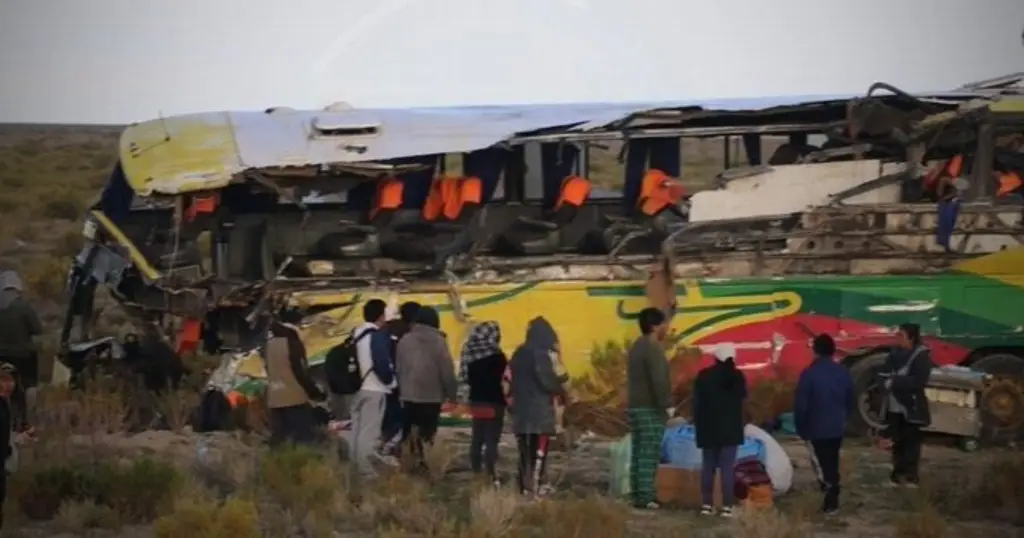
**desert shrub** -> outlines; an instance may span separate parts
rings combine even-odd
[[[338,496],[342,493],[347,482],[343,471],[338,464],[336,456],[313,448],[299,446],[282,448],[268,451],[259,462],[259,479],[261,488],[265,495],[295,514],[301,521],[309,512],[329,511],[335,507]]]
[[[513,489],[500,489],[484,486],[473,495],[470,501],[470,522],[467,534],[484,538],[498,538],[515,535],[516,528],[519,519],[520,497]]]
[[[51,465],[41,465],[21,470],[15,476],[12,494],[24,515],[32,520],[48,520],[57,515],[62,505],[81,503],[89,503],[108,508],[118,515],[119,521],[134,522],[150,521],[156,517],[160,509],[164,508],[177,490],[181,477],[176,468],[169,463],[146,457],[142,457],[127,465],[121,465],[115,462],[102,462],[91,465],[81,461],[59,460]]]
[[[55,517],[63,504],[89,501],[95,497],[100,488],[96,476],[86,469],[70,464],[59,464],[54,466],[22,469],[14,475],[9,493],[25,516],[33,520],[49,520]]]
[[[222,503],[203,498],[196,499],[184,499],[176,503],[173,510],[155,521],[153,530],[155,538],[257,538],[261,536],[259,518],[256,505],[252,501],[239,498],[231,498]]]
[[[121,525],[121,516],[110,507],[99,505],[92,501],[83,501],[81,502],[66,502],[62,503],[54,519],[54,524],[57,529],[66,532],[79,535],[95,529],[118,529]]]
[[[740,517],[734,521],[733,528],[729,530],[728,536],[740,536],[754,538],[809,538],[814,535],[812,527],[808,520],[799,515],[789,514],[784,514],[776,510],[745,510],[740,513]]]
[[[629,511],[626,505],[600,496],[565,499],[557,502],[541,502],[522,507],[520,511],[522,526],[543,529],[545,534],[553,536],[577,536],[591,538],[620,538],[626,534]]]
[[[46,218],[62,220],[75,221],[82,217],[83,209],[82,195],[77,192],[69,190],[51,190],[50,196],[46,197],[41,206],[41,215]]]
[[[924,497],[915,500],[913,509],[903,514],[895,521],[893,537],[898,538],[942,538],[947,536],[948,524],[943,515]]]
[[[183,477],[173,463],[148,457],[135,458],[129,465],[109,464],[97,465],[96,475],[99,488],[95,500],[100,504],[114,508],[126,521],[139,522],[148,522],[156,518],[160,512],[167,507],[181,485]]]
[[[979,455],[972,465],[958,473],[944,473],[927,484],[927,499],[943,513],[964,517],[980,518],[1004,521],[1017,525],[1024,525],[1024,452],[1015,451],[1007,453],[990,455]]]
[[[71,263],[71,259],[48,257],[38,257],[25,260],[21,274],[27,291],[33,296],[44,299],[56,300],[63,299]]]

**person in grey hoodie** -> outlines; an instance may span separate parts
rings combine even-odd
[[[12,364],[17,369],[18,375],[15,392],[11,397],[11,402],[14,412],[15,429],[19,432],[27,427],[27,405],[26,391],[34,388],[38,382],[38,356],[34,338],[41,334],[42,327],[35,309],[31,305],[22,295],[23,286],[19,275],[14,271],[0,272],[0,361]]]
[[[404,414],[403,437],[410,441],[412,454],[418,470],[425,470],[424,443],[432,443],[438,428],[442,405],[446,402],[455,402],[457,385],[453,359],[448,348],[445,336],[440,330],[440,322],[437,310],[429,306],[421,306],[417,312],[415,320],[408,332],[398,341],[396,353],[396,365]]]
[[[556,364],[558,360],[559,342],[557,334],[549,322],[541,316],[529,321],[524,343],[515,350],[509,364],[510,375],[511,409],[513,420],[513,429],[519,449],[519,484],[521,492],[526,495],[543,494],[551,489],[546,484],[546,460],[550,438],[558,432],[554,399],[568,397],[565,384],[568,380],[568,375],[557,373]]]

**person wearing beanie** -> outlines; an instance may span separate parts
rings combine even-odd
[[[660,458],[660,449],[666,421],[676,413],[671,401],[671,390],[668,365],[663,344],[668,332],[669,325],[667,316],[659,308],[649,307],[639,313],[638,320],[641,336],[631,345],[627,355],[627,410],[631,434],[630,488],[634,507],[644,509],[660,508],[656,499],[654,482]]]
[[[735,365],[736,349],[731,343],[718,344],[713,353],[715,360],[713,365],[700,371],[695,379],[692,401],[696,444],[702,451],[701,490],[702,502],[701,515],[714,515],[713,501],[714,481],[717,470],[719,476],[723,502],[721,517],[732,517],[735,503],[734,470],[738,447],[744,442],[744,401],[748,393],[744,376]]]
[[[795,396],[794,417],[797,433],[806,442],[824,499],[821,511],[827,515],[833,515],[838,509],[840,486],[840,452],[847,421],[855,406],[855,392],[852,379],[847,368],[836,362],[834,357],[836,348],[834,340],[828,334],[820,334],[814,338],[812,345],[814,360],[800,375]]]

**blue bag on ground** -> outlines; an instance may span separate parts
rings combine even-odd
[[[666,429],[661,446],[662,463],[677,467],[694,470],[700,469],[702,461],[701,450],[696,446],[695,437],[695,428],[690,424],[681,424]],[[763,463],[765,459],[766,450],[762,442],[756,439],[745,437],[743,445],[738,448],[737,460],[753,456]]]

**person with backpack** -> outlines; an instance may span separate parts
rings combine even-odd
[[[421,306],[416,315],[416,320],[407,334],[400,339],[397,348],[397,372],[402,384],[401,397],[405,418],[403,436],[411,442],[411,450],[415,459],[417,471],[427,470],[423,445],[432,443],[438,428],[442,404],[456,400],[457,384],[453,360],[444,335],[440,330],[440,320],[437,310],[429,306]]]
[[[305,348],[300,338],[298,327],[275,318],[268,328],[269,335],[261,350],[267,373],[267,401],[271,431],[270,446],[278,446],[286,442],[297,444],[309,444],[315,441],[315,421],[312,403],[325,400],[326,396],[311,378]]]
[[[387,396],[397,387],[392,356],[393,341],[390,334],[385,328],[387,305],[382,299],[370,299],[363,305],[364,323],[357,327],[339,353],[335,354],[334,361],[341,361],[342,368],[332,367],[333,374],[328,377],[332,392],[352,397],[351,404],[352,458],[359,474],[369,478],[376,474],[372,464],[381,434],[385,416]]]
[[[885,379],[884,385],[886,392],[884,403],[886,428],[882,433],[891,440],[892,471],[890,477],[890,486],[917,488],[919,479],[919,467],[923,438],[922,429],[930,425],[930,409],[925,391],[934,365],[931,359],[929,349],[922,343],[918,324],[900,324],[899,331],[900,341],[898,346],[891,351],[880,373]]]
[[[714,351],[715,361],[713,365],[700,371],[695,379],[693,394],[693,420],[696,444],[702,451],[701,488],[702,503],[700,514],[705,515],[714,515],[713,501],[714,481],[717,470],[720,482],[723,504],[720,516],[727,518],[732,517],[735,503],[734,473],[738,448],[744,442],[744,403],[747,393],[745,377],[737,368],[735,362],[736,348],[731,344],[719,344]]]
[[[811,457],[812,464],[818,476],[819,486],[824,496],[822,511],[825,515],[835,515],[839,506],[840,484],[840,453],[847,421],[855,406],[855,388],[848,369],[834,360],[836,348],[834,340],[827,334],[820,334],[813,339],[812,348],[815,359],[800,375],[795,394],[794,417],[797,434],[807,443]]]

